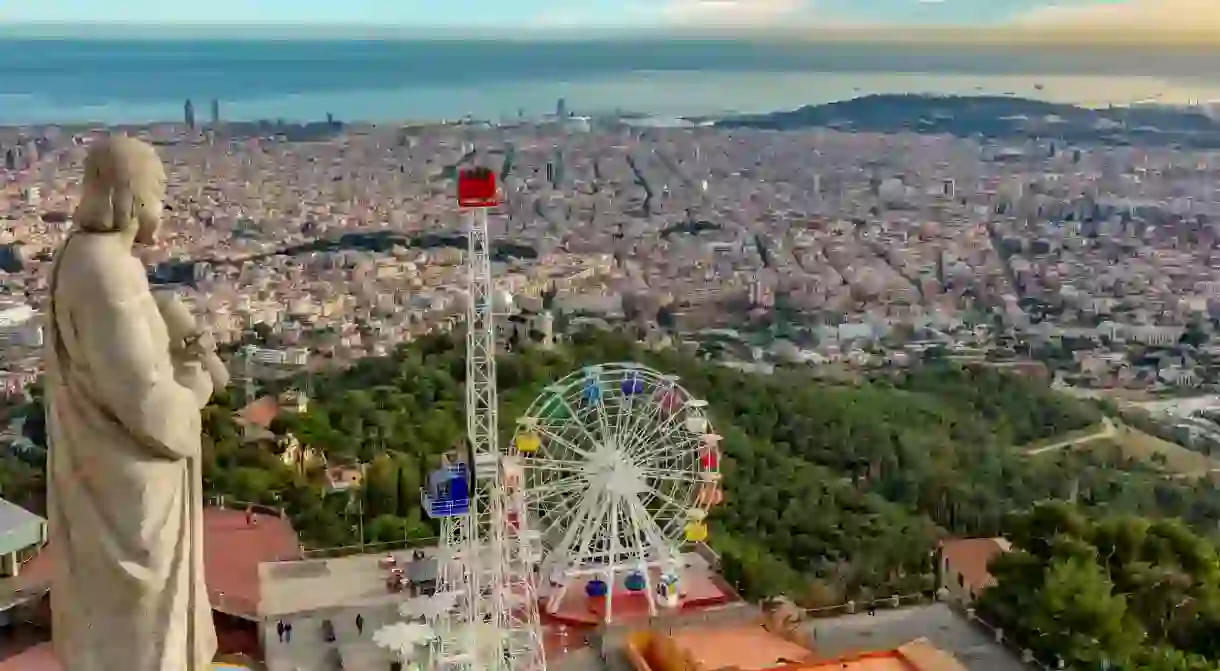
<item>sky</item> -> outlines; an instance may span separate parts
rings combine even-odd
[[[139,22],[177,24],[200,23],[330,23],[407,26],[564,28],[741,26],[821,29],[868,26],[935,26],[964,29],[1035,25],[1078,26],[1121,25],[1147,30],[1188,28],[1220,31],[1220,0],[208,0],[204,2],[167,2],[163,0],[45,0],[0,2],[0,24],[35,22]]]

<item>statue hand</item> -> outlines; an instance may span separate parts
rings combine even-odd
[[[196,360],[200,360],[216,351],[216,342],[209,332],[204,332],[189,341],[185,350],[187,355]]]

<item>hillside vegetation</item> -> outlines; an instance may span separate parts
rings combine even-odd
[[[941,535],[999,535],[1007,513],[1076,491],[1082,506],[1136,514],[1181,516],[1201,528],[1214,529],[1220,517],[1220,497],[1187,481],[1167,481],[1151,468],[1107,451],[1067,452],[1028,459],[1013,447],[1096,424],[1101,419],[1095,408],[1019,378],[986,369],[968,369],[942,364],[846,387],[820,385],[798,370],[758,376],[703,362],[673,352],[649,353],[617,335],[585,334],[557,351],[528,350],[499,359],[503,435],[508,439],[514,422],[547,384],[590,362],[637,360],[679,375],[690,392],[709,401],[718,433],[724,434],[726,503],[715,512],[713,545],[724,552],[732,577],[756,594],[785,592],[819,601],[931,587],[929,553]],[[274,428],[326,453],[330,461],[370,462],[362,502],[367,542],[426,536],[433,532],[419,510],[418,491],[426,472],[463,439],[463,352],[456,340],[432,336],[383,359],[367,359],[345,373],[315,380],[315,399],[307,413],[278,420]],[[206,472],[209,487],[247,501],[286,502],[307,542],[324,547],[354,543],[352,507],[344,496],[324,495],[318,473],[293,473],[267,449],[240,444],[229,410],[220,405],[208,408],[206,422],[213,440]]]
[[[1045,386],[984,367],[970,368],[942,362],[836,386],[813,381],[805,369],[778,370],[772,375],[750,374],[669,351],[652,352],[617,334],[590,332],[551,352],[533,348],[501,356],[498,362],[503,440],[543,387],[578,368],[595,362],[638,361],[677,375],[693,394],[709,401],[716,431],[723,435],[725,502],[713,512],[711,544],[723,555],[725,576],[753,597],[784,593],[810,607],[934,589],[933,549],[944,536],[1008,536],[1027,551],[1010,560],[1023,569],[997,567],[1002,589],[989,596],[989,612],[1027,640],[1041,635],[1040,654],[1109,655],[1112,662],[1134,659],[1132,669],[1213,669],[1214,656],[1195,629],[1169,627],[1187,613],[1213,613],[1214,549],[1205,538],[1220,526],[1220,493],[1205,481],[1167,475],[1112,445],[1050,452],[1030,458],[1022,447],[1095,426],[1102,420],[1097,407],[1059,394]],[[314,378],[314,398],[306,413],[278,418],[271,426],[277,436],[294,435],[306,446],[324,452],[330,464],[368,463],[364,486],[350,492],[328,492],[323,469],[285,466],[282,440],[242,440],[231,399],[222,393],[205,411],[205,484],[210,492],[286,508],[305,543],[316,548],[433,537],[436,528],[420,511],[419,487],[442,454],[464,441],[463,397],[464,355],[460,339],[430,335],[383,358],[365,359],[345,372]],[[1061,591],[1078,575],[1089,577],[1087,598],[1098,600],[1097,614],[1138,628],[1160,658],[1138,657],[1108,629],[1090,633],[1098,642],[1046,637],[1018,620],[1025,609],[1043,608],[1050,623],[1059,609],[1079,607]],[[1166,582],[1140,583],[1150,596],[1164,584],[1189,593],[1194,609],[1156,619],[1168,596],[1122,597],[1125,611],[1114,604],[1131,584],[1121,575],[1102,581],[1091,561],[1109,550],[1094,520],[1117,515],[1143,516],[1120,523],[1123,543],[1143,543],[1124,558],[1123,571],[1166,571]],[[1048,551],[1021,515],[1048,500],[1074,498],[1077,503],[1057,525],[1065,539]],[[0,469],[6,491],[34,492],[39,485],[29,464],[22,470]]]

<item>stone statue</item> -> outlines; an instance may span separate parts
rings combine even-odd
[[[173,363],[176,381],[193,390],[198,398],[209,399],[215,389],[225,387],[229,380],[229,373],[224,363],[216,353],[216,344],[210,333],[199,326],[193,315],[174,291],[158,291],[153,293],[160,314],[165,322],[170,343],[170,356]]]
[[[74,227],[56,255],[52,270],[46,358],[48,430],[49,550],[53,558],[52,600],[54,644],[62,665],[67,671],[202,671],[210,666],[217,645],[203,572],[201,450],[201,410],[213,389],[205,366],[175,366],[170,335],[133,247],[156,242],[166,185],[164,169],[152,146],[124,136],[95,142],[86,156],[82,198],[73,216]]]

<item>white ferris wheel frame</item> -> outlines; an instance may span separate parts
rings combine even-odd
[[[548,386],[519,421],[513,448],[523,468],[526,517],[541,537],[543,548],[540,579],[549,585],[545,608],[556,613],[571,583],[579,578],[600,579],[607,584],[604,619],[610,621],[617,577],[640,573],[650,613],[656,614],[654,571],[677,576],[681,571],[681,551],[688,523],[701,522],[706,512],[699,502],[700,491],[719,482],[719,459],[704,457],[719,439],[712,429],[704,401],[694,398],[673,375],[665,375],[638,363],[618,362],[585,367]],[[540,438],[536,453],[520,453],[518,438],[531,433]],[[625,385],[642,381],[643,392],[628,394]],[[594,385],[598,390],[595,403],[587,396]]]

